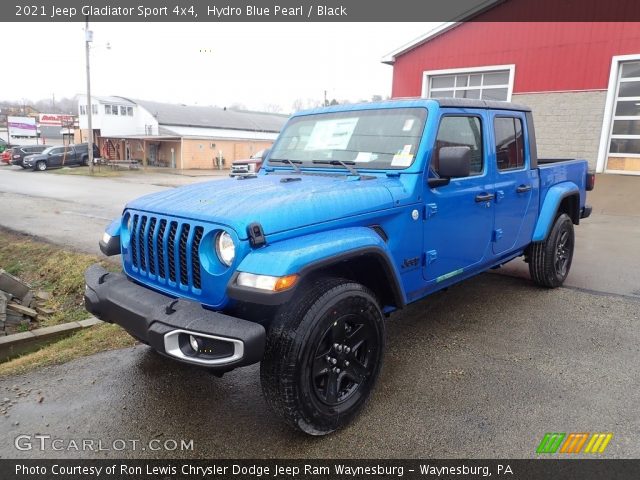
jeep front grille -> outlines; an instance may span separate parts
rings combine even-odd
[[[201,290],[201,263],[199,257],[199,248],[205,229],[201,226],[194,226],[188,223],[160,219],[152,215],[134,214],[131,224],[131,253],[132,265],[139,273],[183,286]]]

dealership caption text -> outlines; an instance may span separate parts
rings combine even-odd
[[[115,464],[107,466],[73,465],[64,465],[54,464],[49,468],[45,466],[30,466],[19,464],[15,466],[15,475],[51,475],[55,476],[76,475],[87,475],[95,477],[119,475],[147,475],[151,476],[162,475],[175,475],[179,473],[186,476],[202,477],[219,476],[250,476],[259,477],[268,476],[280,478],[285,477],[297,477],[302,474],[314,476],[318,475],[327,476],[332,473],[349,476],[364,475],[378,475],[400,477],[404,476],[404,468],[400,466],[389,466],[375,465],[354,467],[342,465],[334,465],[333,470],[327,466],[317,466],[305,464],[300,466],[280,465],[271,466],[253,465],[223,465],[195,466],[188,464],[184,464],[179,468],[173,465],[161,466],[131,466],[124,464]]]
[[[161,17],[169,19],[173,17],[190,17],[194,19],[198,18],[198,10],[192,5],[183,5],[156,7],[152,7],[141,5],[134,7],[111,6],[97,7],[86,5],[80,8],[72,7],[58,7],[54,5],[33,5],[16,5],[16,17],[37,17],[46,16],[50,18],[67,18],[72,19],[78,16],[111,17],[138,17],[142,18]],[[214,17],[219,19],[233,17],[296,17],[301,18],[345,16],[349,15],[345,6],[310,5],[293,7],[276,5],[265,6],[249,5],[242,7],[235,7],[228,5],[208,5],[202,13],[209,17]]]
[[[225,465],[215,464],[200,466],[185,463],[180,466],[172,465],[128,465],[123,463],[104,466],[94,465],[64,465],[54,464],[49,467],[41,465],[35,466],[16,463],[15,470],[16,476],[25,475],[31,476],[35,475],[50,476],[82,475],[95,477],[130,476],[137,479],[144,475],[149,476],[179,475],[196,478],[217,477],[228,478],[232,476],[248,477],[301,478],[301,475],[314,477],[318,476],[344,478],[370,476],[380,478],[402,478],[405,474],[405,467],[401,465],[386,465],[373,463],[363,465],[348,465],[337,463],[332,466],[303,464],[297,465],[275,465],[237,464]],[[492,467],[485,465],[468,465],[464,463],[457,465],[434,465],[421,463],[418,467],[408,468],[406,473],[414,473],[422,477],[447,477],[453,475],[463,478],[469,476],[476,478],[493,476]],[[515,473],[509,464],[497,464],[495,473],[499,476],[511,476]]]

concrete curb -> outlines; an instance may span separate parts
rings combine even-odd
[[[0,363],[20,355],[36,349],[36,348],[72,334],[83,329],[102,323],[100,320],[93,317],[84,320],[52,326],[0,337]]]

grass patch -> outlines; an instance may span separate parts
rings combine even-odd
[[[35,239],[26,235],[0,230],[0,267],[28,283],[36,290],[44,290],[51,293],[51,297],[46,306],[57,312],[37,324],[41,327],[80,320],[90,317],[83,306],[84,280],[84,270],[94,263],[101,263],[107,270],[118,271],[119,267],[105,260],[91,255],[63,250],[59,247]],[[63,363],[75,358],[111,349],[129,347],[137,342],[118,326],[107,324],[101,324],[76,333],[39,350],[0,364],[0,376],[4,376],[22,373],[46,365]]]
[[[62,323],[86,319],[89,315],[83,306],[84,278],[84,270],[94,263],[100,263],[107,269],[111,271],[120,270],[115,265],[92,255],[67,251],[50,244],[35,240],[28,236],[0,230],[0,267],[31,285],[36,290],[44,290],[51,293],[51,297],[46,306],[56,312],[38,323],[40,327],[55,325]]]
[[[93,175],[90,174],[89,167],[81,166],[76,167],[66,167],[59,169],[53,169],[49,172],[60,175],[77,175],[82,176],[105,177],[119,177],[123,175],[123,172],[104,166],[94,168],[94,172]]]
[[[79,357],[90,355],[102,351],[127,347],[135,345],[136,341],[121,328],[110,324],[100,324],[79,332],[39,350],[0,364],[0,377],[21,374],[45,366],[64,363]]]

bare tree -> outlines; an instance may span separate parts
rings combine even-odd
[[[277,104],[270,103],[265,105],[263,109],[265,112],[274,113],[278,113],[282,112],[282,108],[281,106]]]
[[[303,99],[299,98],[296,98],[292,104],[292,108],[293,112],[296,112],[304,109],[305,107],[305,103]]]

